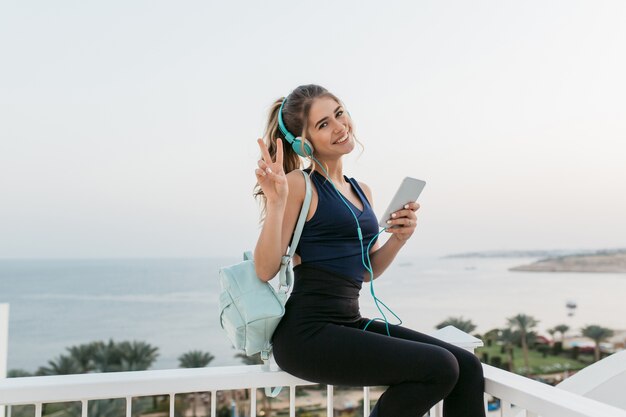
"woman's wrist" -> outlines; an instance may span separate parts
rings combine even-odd
[[[281,213],[284,212],[286,205],[286,201],[268,201],[266,204],[266,208],[268,212],[272,211],[273,212],[277,212]]]
[[[399,238],[396,234],[392,234],[388,241],[389,242],[393,242],[391,243],[395,246],[399,246],[397,247],[400,248],[404,246],[407,240],[408,239],[403,239]]]

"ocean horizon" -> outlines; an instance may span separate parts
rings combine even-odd
[[[67,347],[99,340],[144,341],[159,348],[159,356],[151,369],[178,368],[178,356],[192,350],[208,351],[215,357],[210,366],[241,364],[218,322],[218,267],[238,262],[240,258],[129,258],[122,259],[0,259],[0,303],[10,304],[8,370],[17,369],[33,372],[65,352]],[[383,275],[374,281],[375,294],[403,320],[402,325],[426,333],[432,333],[438,323],[452,316],[473,320],[478,334],[506,324],[506,318],[523,313],[539,319],[538,331],[545,334],[545,330],[558,324],[566,324],[575,332],[585,325],[597,324],[617,330],[626,328],[626,303],[622,302],[626,289],[626,274],[610,273],[568,273],[512,272],[507,268],[533,262],[534,258],[454,258],[401,256]],[[360,304],[363,317],[380,317],[370,294],[370,285],[365,283],[361,291]],[[578,306],[573,316],[568,316],[567,301],[575,301]],[[391,324],[399,323],[390,313],[385,312]]]

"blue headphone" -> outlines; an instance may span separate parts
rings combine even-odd
[[[278,125],[285,138],[291,145],[296,154],[305,158],[309,157],[316,161],[320,168],[325,172],[328,179],[342,201],[350,211],[356,222],[358,236],[361,247],[361,251],[362,263],[370,274],[370,285],[371,293],[378,309],[382,315],[384,319],[378,318],[371,319],[362,330],[366,329],[372,321],[381,320],[385,321],[387,333],[390,337],[389,324],[386,316],[377,304],[380,303],[398,319],[400,325],[403,321],[385,304],[374,294],[374,278],[369,255],[370,248],[376,237],[386,230],[385,227],[371,239],[366,250],[363,246],[363,237],[359,221],[355,213],[350,207],[341,193],[335,186],[323,165],[313,155],[314,148],[311,143],[307,140],[300,137],[296,137],[285,128],[282,116],[282,110],[287,98],[285,98],[280,106],[278,117]]]
[[[296,137],[291,133],[287,129],[284,124],[282,116],[282,109],[287,99],[286,97],[283,101],[279,110],[278,119],[278,125],[280,130],[283,134],[288,143],[291,144],[293,150],[300,156],[306,158],[312,156],[314,151],[313,145],[307,140],[300,137]]]

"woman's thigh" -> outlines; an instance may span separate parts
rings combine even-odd
[[[445,349],[452,353],[459,363],[461,368],[481,368],[476,370],[476,372],[482,372],[482,366],[476,356],[471,352],[449,343],[436,338],[399,325],[389,325],[389,331],[391,338],[395,338],[413,341],[440,347]],[[370,332],[389,338],[386,327],[384,322],[375,321],[370,323],[365,331]],[[363,328],[369,319],[362,319],[359,328]]]
[[[449,350],[465,350],[456,346],[420,332],[398,325],[393,325],[389,324],[389,332],[391,337],[420,342],[443,347]],[[384,322],[378,321],[372,321],[368,326],[366,330],[367,331],[383,335],[389,337],[387,333],[387,328]],[[363,328],[370,319],[363,318],[359,324],[359,328]]]
[[[282,352],[282,362],[287,366],[279,365],[288,372],[310,381],[334,385],[360,386],[393,385],[408,381],[436,383],[458,376],[458,365],[454,357],[446,348],[430,343],[430,339],[426,337],[426,342],[400,337],[390,337],[370,330],[371,326],[366,330],[334,324],[327,324],[304,344],[288,353]]]

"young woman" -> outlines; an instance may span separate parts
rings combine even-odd
[[[372,411],[371,416],[386,417],[421,416],[443,398],[444,417],[484,417],[484,382],[481,363],[472,353],[411,329],[370,320],[360,316],[358,298],[362,284],[382,274],[415,230],[419,204],[412,202],[392,215],[387,232],[392,234],[382,247],[376,240],[379,229],[372,207],[372,192],[368,186],[344,175],[342,161],[355,147],[353,123],[341,101],[321,86],[305,85],[297,88],[288,96],[275,101],[271,108],[264,141],[258,140],[262,156],[258,162],[256,196],[262,199],[264,216],[262,228],[254,253],[255,268],[259,277],[267,282],[277,274],[282,256],[286,253],[305,196],[305,179],[299,171],[305,156],[310,163],[306,171],[310,173],[313,192],[307,219],[293,260],[294,286],[286,305],[286,312],[272,338],[274,358],[281,369],[297,377],[324,384],[351,386],[388,386]],[[369,251],[370,269],[364,252],[373,239]],[[290,144],[295,136],[302,140],[295,147]],[[361,232],[357,232],[357,218]]]

